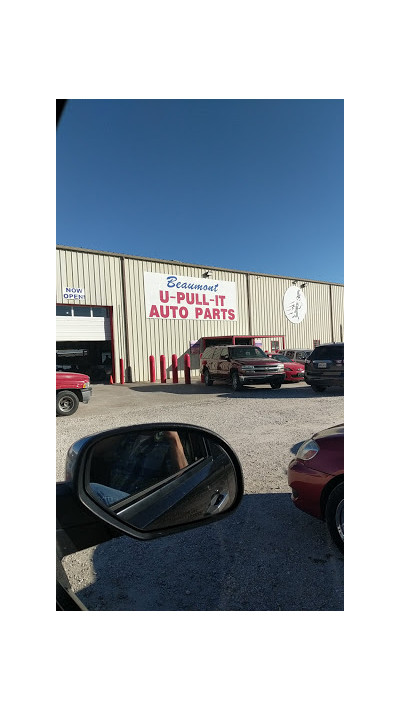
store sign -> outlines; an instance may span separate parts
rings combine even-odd
[[[144,272],[145,301],[146,305],[146,317],[159,319],[180,320],[237,321],[236,293],[236,283],[232,282],[181,276],[174,274],[165,274]]]
[[[68,287],[68,286],[63,288],[63,298],[66,299],[71,299],[78,300],[85,299],[85,293],[84,289],[76,287]]]
[[[307,303],[305,295],[302,289],[296,286],[291,286],[285,291],[283,302],[283,306],[285,314],[288,320],[293,323],[300,323],[304,318],[307,312]]]

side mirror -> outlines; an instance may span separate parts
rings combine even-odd
[[[66,480],[71,482],[75,493],[83,505],[104,522],[135,538],[149,539],[212,522],[228,514],[238,506],[243,494],[243,477],[240,462],[231,448],[221,437],[210,431],[199,427],[173,423],[158,423],[147,425],[139,425],[107,431],[78,441],[70,449],[67,456]]]

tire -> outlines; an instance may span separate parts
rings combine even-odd
[[[66,416],[74,414],[78,408],[79,404],[79,400],[77,396],[73,391],[64,390],[57,393],[56,398],[56,414],[60,416]]]
[[[204,381],[206,386],[212,386],[213,382],[213,380],[212,380],[208,369],[207,368],[204,372]]]
[[[314,392],[322,392],[326,390],[326,386],[319,385],[313,384],[312,383],[311,387]]]
[[[242,385],[239,379],[239,376],[236,370],[231,373],[232,386],[232,390],[236,392],[242,389]]]
[[[325,517],[328,529],[333,541],[342,553],[344,552],[344,483],[340,483],[331,492],[327,501],[325,512]]]
[[[270,385],[272,389],[276,389],[280,388],[282,384],[281,382],[277,382],[271,381]]]

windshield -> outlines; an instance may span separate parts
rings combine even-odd
[[[283,355],[279,354],[274,354],[274,353],[269,356],[269,357],[275,360],[282,362],[292,362],[291,359]]]
[[[242,359],[245,358],[263,358],[263,359],[267,358],[266,353],[259,348],[260,347],[246,346],[241,347],[229,348],[229,353],[230,357]]]

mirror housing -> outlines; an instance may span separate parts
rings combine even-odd
[[[159,537],[213,522],[231,513],[240,503],[244,489],[241,465],[235,453],[227,442],[213,432],[197,426],[173,423],[155,423],[119,428],[81,439],[72,445],[67,455],[66,470],[66,481],[72,485],[76,497],[99,520],[126,535],[145,540]]]

